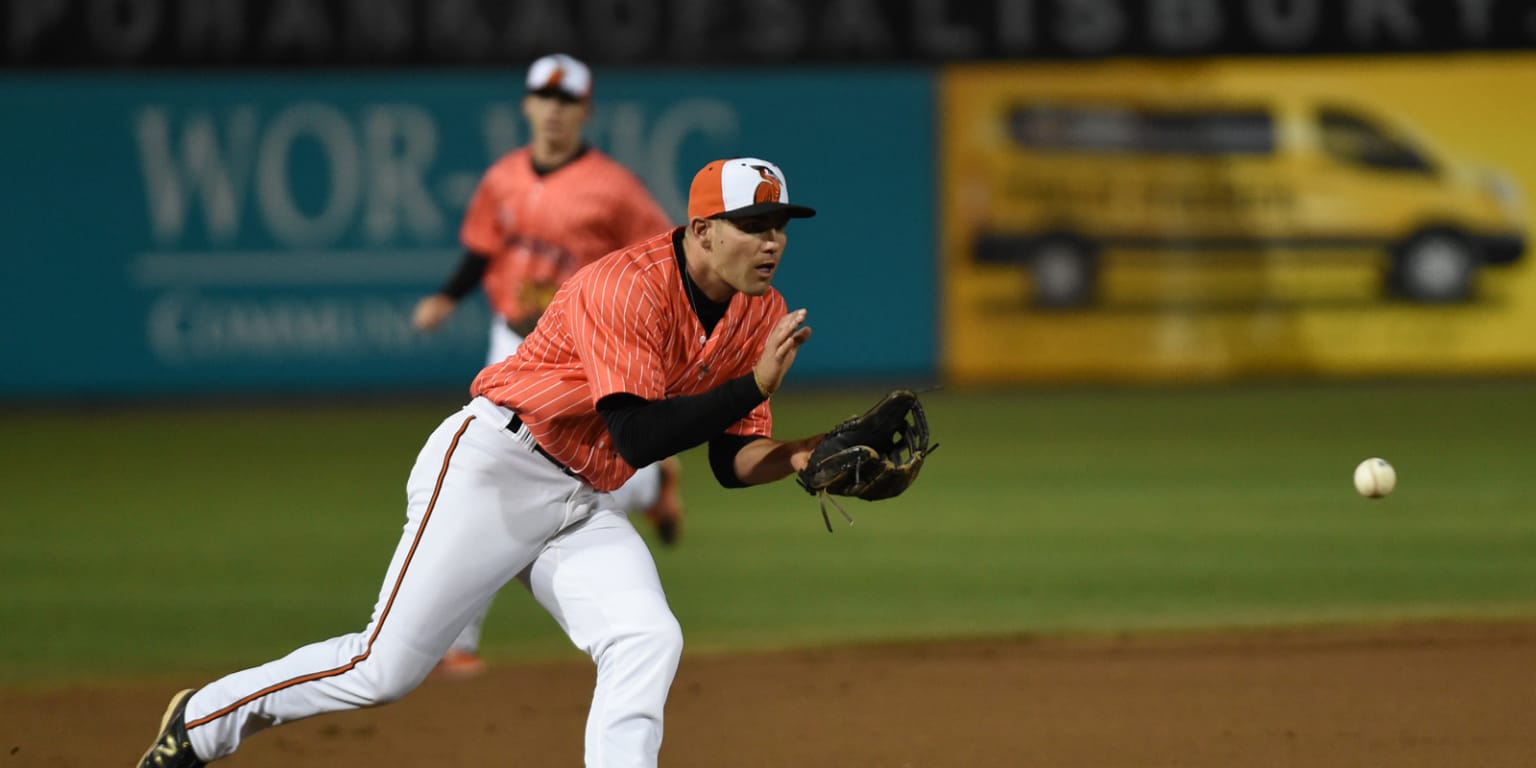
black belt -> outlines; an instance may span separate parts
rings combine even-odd
[[[530,433],[529,441],[534,451],[542,456],[568,476],[580,479],[580,475],[568,467],[539,445]],[[515,433],[525,426],[519,414],[514,413],[505,428],[509,431]]]

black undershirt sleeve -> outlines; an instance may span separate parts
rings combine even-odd
[[[486,257],[466,249],[454,273],[440,289],[439,293],[446,295],[457,301],[461,300],[479,285],[488,267],[489,261]]]
[[[701,394],[650,401],[628,393],[615,393],[602,398],[597,404],[597,410],[603,417],[619,454],[631,466],[639,468],[712,440],[723,433],[726,428],[745,417],[764,399],[752,374],[748,373]]]
[[[748,483],[741,480],[735,470],[734,460],[737,454],[749,443],[763,438],[759,436],[747,436],[722,433],[709,440],[709,459],[712,472],[721,486],[727,488],[736,488],[747,487]]]

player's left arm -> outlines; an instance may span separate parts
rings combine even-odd
[[[704,443],[746,417],[764,399],[751,375],[733,379],[703,393],[648,400],[626,392],[607,395],[597,402],[597,410],[604,419],[616,450],[633,467],[639,468]]]
[[[615,449],[629,465],[639,468],[700,444],[742,418],[766,399],[750,373],[701,394],[667,398],[661,349],[665,323],[636,323],[636,318],[658,316],[661,303],[654,294],[657,289],[635,280],[623,270],[623,262],[605,260],[594,264],[565,285],[555,301],[570,304],[569,322],[596,410],[604,418]]]
[[[744,435],[724,434],[711,440],[709,453],[711,468],[718,482],[725,487],[743,487],[773,482],[805,468],[808,464],[811,453],[825,435],[819,434],[792,441],[785,441],[759,435]]]
[[[627,388],[618,379],[608,386],[594,385],[597,409],[604,419],[617,451],[632,467],[641,467],[703,443],[730,430],[743,434],[766,433],[771,429],[771,417],[767,400],[778,388],[795,357],[795,350],[809,337],[810,329],[799,325],[805,316],[803,309],[785,314],[768,331],[758,363],[752,370],[700,394],[667,397],[662,393],[645,393],[641,387]],[[775,471],[777,464],[764,464],[766,460],[788,459],[774,451],[761,455],[749,454],[750,462],[732,473],[743,479],[760,478]]]

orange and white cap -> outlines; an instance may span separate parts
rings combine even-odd
[[[792,218],[807,218],[816,215],[813,208],[790,204],[787,183],[781,170],[771,162],[756,158],[735,158],[714,161],[703,167],[695,176],[691,184],[688,207],[688,218],[741,218],[782,211]]]
[[[583,62],[566,54],[556,53],[539,58],[530,65],[526,80],[526,92],[584,100],[592,94],[592,78],[590,70]]]

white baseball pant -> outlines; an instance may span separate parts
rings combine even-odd
[[[608,505],[609,496],[568,475],[533,448],[527,430],[507,431],[512,412],[480,397],[436,428],[419,454],[407,484],[408,505],[405,527],[384,579],[372,617],[363,631],[305,646],[276,661],[229,675],[203,687],[187,702],[186,719],[194,751],[206,761],[233,754],[245,738],[265,728],[320,714],[387,703],[404,696],[423,680],[470,617],[508,581],[517,577],[597,667],[596,685],[586,725],[585,752],[587,767],[655,766],[663,732],[663,709],[682,651],[682,632],[668,605],[651,554],[624,514]]]
[[[610,507],[630,514],[641,513],[657,502],[661,490],[661,473],[659,465],[653,464],[639,469],[623,486],[611,492]],[[522,343],[523,337],[511,329],[504,318],[493,312],[489,334],[489,349],[486,364],[499,362],[512,355]],[[490,600],[474,614],[451,644],[452,649],[468,653],[478,653],[484,624],[490,607]]]

